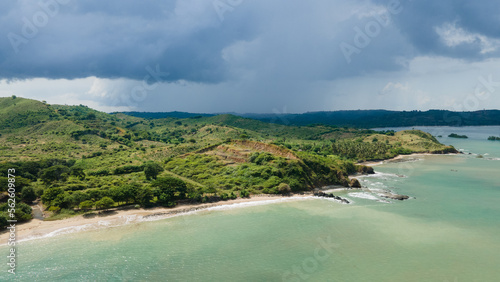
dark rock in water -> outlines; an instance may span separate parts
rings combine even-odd
[[[434,154],[447,154],[454,153],[456,154],[461,153],[452,146],[449,146],[441,150],[432,151],[431,153]]]
[[[406,200],[410,198],[410,197],[406,195],[402,195],[386,193],[385,194],[381,194],[380,196],[386,198],[397,200]]]
[[[351,178],[350,187],[355,188],[360,188],[362,187],[360,183],[357,179],[353,178],[352,180]]]
[[[363,174],[375,174],[373,167],[367,166],[361,166],[358,168],[358,172],[362,173]]]
[[[401,200],[405,200],[409,199],[409,196],[405,195],[397,195],[392,199]]]
[[[326,194],[326,193],[319,191],[320,192],[315,192],[313,195],[317,197],[333,198],[334,199],[343,202],[341,203],[345,203],[349,204],[350,202],[346,199],[342,198],[338,196],[333,195],[333,193]]]

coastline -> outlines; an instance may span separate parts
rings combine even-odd
[[[16,226],[16,238],[18,242],[55,236],[65,234],[97,229],[113,227],[149,221],[159,220],[171,217],[221,208],[230,208],[240,204],[247,204],[256,203],[267,204],[266,201],[271,203],[294,200],[311,197],[312,193],[305,192],[302,194],[294,194],[290,196],[259,194],[249,198],[241,198],[213,203],[197,204],[182,204],[172,208],[158,207],[147,209],[140,208],[140,209],[131,208],[127,209],[110,209],[109,211],[99,213],[95,212],[89,215],[80,215],[58,220],[43,220],[35,218],[29,221]],[[357,165],[376,166],[388,162],[398,161],[408,156],[417,156],[436,155],[431,153],[414,153],[407,155],[399,155],[395,157],[383,160],[361,162]],[[0,236],[0,247],[7,244],[9,233],[4,231]]]
[[[149,221],[159,220],[175,216],[221,208],[229,208],[239,204],[246,204],[250,205],[259,203],[262,204],[302,199],[307,198],[313,195],[305,193],[290,196],[272,195],[257,195],[250,198],[241,198],[213,203],[197,204],[184,204],[171,208],[158,207],[149,209],[127,209],[121,210],[113,209],[103,213],[95,213],[90,216],[80,215],[60,220],[46,221],[38,219],[34,219],[16,226],[16,241],[20,242],[29,240],[46,238],[59,235],[97,229],[113,227]],[[0,235],[0,246],[8,245],[7,244],[10,233],[5,232]]]
[[[411,153],[413,154],[403,155],[398,155],[392,158],[384,159],[382,160],[366,161],[358,163],[356,163],[357,165],[374,166],[380,165],[386,162],[392,162],[403,159],[404,157],[419,156],[441,155],[457,155],[455,154],[443,154],[425,153]]]

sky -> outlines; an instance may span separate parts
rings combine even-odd
[[[300,113],[304,112],[367,109],[412,110],[444,109],[469,110],[500,109],[500,0],[310,0],[168,0],[164,1],[98,0],[0,1],[0,89],[0,97],[15,96],[47,101],[52,104],[84,105],[103,111],[182,111],[204,113],[236,112],[243,113]]]

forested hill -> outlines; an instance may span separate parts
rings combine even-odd
[[[139,112],[134,111],[130,112],[123,112],[123,113],[131,116],[149,119],[173,118],[185,118],[204,117],[215,116],[216,114],[193,113],[175,111],[171,112]]]
[[[486,110],[467,112],[456,112],[444,110],[414,111],[361,110],[353,110],[351,111],[333,111],[311,112],[300,114],[232,114],[243,117],[255,119],[266,122],[286,125],[305,126],[305,125],[318,124],[364,128],[387,127],[428,126],[468,126],[491,125],[500,125],[500,110]],[[211,116],[214,114],[200,114],[180,112],[150,113],[144,112],[124,112],[128,115],[145,118],[163,118],[170,117],[185,118],[199,116]]]
[[[213,116],[192,115],[185,118],[146,119],[123,114],[108,114],[83,106],[51,105],[43,102],[13,96],[0,99],[0,228],[4,227],[11,216],[8,212],[8,186],[15,178],[16,218],[19,222],[31,219],[30,203],[39,199],[53,219],[124,205],[145,206],[173,206],[180,202],[207,202],[246,197],[250,194],[285,194],[312,190],[327,185],[359,187],[357,180],[348,178],[350,174],[370,172],[370,168],[355,163],[368,160],[386,159],[397,155],[417,152],[440,153],[457,152],[453,147],[440,144],[432,135],[418,130],[395,131],[379,131],[324,125],[302,126],[280,125],[228,114]]]

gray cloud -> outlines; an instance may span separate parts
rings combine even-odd
[[[57,12],[52,15],[48,12],[47,25],[36,26],[35,14],[48,10],[32,1],[4,2],[1,7],[3,12],[1,32],[6,36],[14,34],[26,40],[21,42],[14,40],[14,49],[9,39],[0,44],[0,77],[12,79],[23,79],[37,77],[78,79],[87,76],[140,79],[145,76],[145,67],[160,64],[170,75],[166,81],[184,80],[200,82],[219,82],[228,79],[236,68],[249,68],[261,72],[273,72],[275,76],[293,77],[298,76],[316,79],[332,79],[375,71],[388,71],[402,69],[401,59],[409,59],[419,53],[454,57],[479,58],[499,55],[498,51],[488,54],[480,54],[479,42],[449,47],[444,44],[434,29],[448,22],[455,22],[466,31],[498,38],[498,4],[493,1],[468,2],[464,1],[401,1],[402,13],[391,17],[391,21],[350,64],[344,64],[345,59],[337,46],[342,42],[350,42],[356,34],[354,28],[364,29],[373,18],[368,16],[391,2],[374,0],[376,5],[369,5],[362,1],[350,1],[349,5],[341,1],[316,1],[312,3],[301,1],[245,1],[225,12],[222,23],[214,8],[214,1],[144,1],[139,4],[135,1],[79,1],[45,0],[45,3],[58,3]],[[245,48],[260,48],[260,50],[241,50],[252,52],[240,61],[226,61],[222,55],[224,50],[234,48],[237,43],[255,41],[259,44]],[[38,30],[32,38],[28,38],[22,29],[32,25]],[[363,13],[369,15],[360,18]]]
[[[411,63],[423,57],[431,59],[424,62],[432,64],[441,58],[462,59],[471,64],[499,58],[500,37],[499,26],[500,3],[494,0],[466,1],[401,0],[397,5],[401,10],[395,14],[387,10],[395,0],[320,0],[312,1],[290,0],[271,1],[259,0],[184,0],[154,1],[110,0],[106,1],[44,0],[40,3],[51,3],[48,10],[35,1],[21,0],[0,2],[0,35],[5,37],[0,42],[0,79],[29,81],[34,78],[61,79],[75,79],[93,77],[105,79],[107,90],[94,98],[104,105],[110,105],[118,96],[131,95],[131,89],[158,67],[164,85],[149,93],[151,98],[139,103],[143,110],[158,109],[158,103],[176,99],[176,109],[189,110],[183,105],[192,101],[204,101],[195,109],[199,111],[205,106],[208,111],[221,111],[227,105],[227,111],[270,111],[288,106],[291,111],[314,110],[318,101],[327,101],[321,105],[321,110],[352,107],[352,102],[342,106],[338,102],[351,94],[359,99],[376,95],[389,83],[407,85],[407,78],[402,74],[412,72]],[[340,46],[352,46],[351,53],[348,57]],[[361,87],[351,87],[346,81],[352,84],[357,80],[366,84]],[[424,92],[415,90],[397,95],[413,95]],[[368,38],[367,44],[358,45],[360,37]],[[432,96],[432,89],[427,89],[425,95]],[[125,102],[113,106],[127,106]],[[400,97],[401,101],[413,100]],[[225,102],[213,102],[219,98]],[[382,105],[387,102],[380,97]],[[150,78],[147,83],[156,82]],[[397,75],[398,80],[390,80]]]
[[[436,32],[436,28],[443,27],[446,29],[448,23],[463,31],[463,35],[469,35],[470,37],[484,36],[486,40],[498,39],[500,35],[498,14],[500,13],[500,2],[490,0],[470,1],[462,0],[458,1],[448,0],[437,1],[427,0],[420,0],[418,1],[402,1],[405,8],[399,17],[395,17],[395,25],[400,29],[401,33],[416,50],[422,55],[434,55],[471,60],[480,60],[488,58],[500,56],[500,50],[496,49],[486,53],[482,53],[483,49],[480,40],[470,40],[461,44],[448,46],[440,35]],[[380,3],[384,1],[375,0]]]
[[[145,68],[149,66],[162,65],[163,71],[171,73],[165,81],[173,81],[181,79],[203,82],[215,82],[225,79],[227,69],[220,55],[221,50],[232,42],[252,36],[252,30],[242,21],[235,20],[229,25],[221,24],[212,6],[212,1],[170,1],[158,3],[158,1],[135,2],[129,1],[71,1],[66,5],[59,4],[58,13],[48,17],[48,23],[42,26],[36,25],[34,14],[46,11],[35,3],[22,2],[11,10],[2,20],[6,25],[2,24],[1,31],[8,39],[0,45],[0,74],[1,78],[20,79],[38,77],[71,79],[92,76],[107,78],[120,78],[142,79],[147,74]]]

